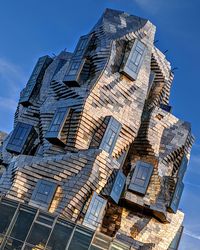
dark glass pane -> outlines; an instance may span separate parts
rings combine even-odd
[[[8,229],[10,223],[12,219],[16,209],[15,207],[8,206],[4,204],[0,204],[0,233],[5,234],[7,229]]]
[[[6,247],[5,245],[4,250],[21,250],[23,245],[23,242],[19,241],[15,239],[10,238],[7,240]]]
[[[63,224],[57,223],[55,226],[50,238],[50,239],[47,245],[47,249],[50,250],[61,250],[65,249],[66,246],[72,233],[74,226],[75,225],[69,224]]]
[[[40,212],[36,220],[39,222],[44,223],[44,224],[52,226],[54,221],[54,217],[50,215]]]
[[[47,240],[51,231],[51,228],[47,227],[44,226],[36,223],[34,223],[33,228],[32,228],[27,240],[27,242],[37,247],[45,247]]]
[[[71,250],[88,250],[89,247],[93,236],[93,232],[90,231],[83,228],[77,227],[75,231],[69,247],[68,249]]]
[[[34,213],[29,213],[26,211],[21,210],[19,213],[18,217],[15,224],[13,228],[10,236],[17,239],[24,241],[31,226],[35,215]]]

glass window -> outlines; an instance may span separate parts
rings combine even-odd
[[[75,56],[82,56],[84,53],[87,47],[89,39],[89,36],[82,36],[79,41],[77,46],[75,50]]]
[[[182,160],[181,163],[180,168],[179,166],[178,176],[179,180],[182,180],[184,176],[185,172],[187,168],[188,163],[188,159],[187,159],[186,155],[184,155]]]
[[[151,177],[153,170],[153,165],[140,161],[139,160],[136,164],[136,166],[132,177],[131,182],[129,186],[129,190],[131,190],[141,194],[145,194]]]
[[[101,143],[100,148],[111,154],[112,154],[112,152],[116,143],[117,139],[121,129],[121,125],[117,120],[112,117],[111,116],[105,132]]]
[[[7,202],[3,203],[1,201],[0,206],[0,234],[5,234],[15,213],[17,206],[18,205],[11,204],[5,203]]]
[[[144,44],[138,40],[136,39],[132,47],[131,51],[127,60],[125,63],[124,67],[121,70],[121,72],[127,74],[125,75],[130,76],[131,79],[135,80],[137,77],[137,75],[141,66],[142,62],[143,59],[145,54],[146,48]]]
[[[61,141],[60,134],[64,126],[66,120],[69,114],[70,110],[70,109],[66,107],[61,107],[63,108],[58,108],[55,113],[51,123],[49,127],[45,136],[46,139],[53,143],[54,142],[56,142]]]
[[[174,192],[170,206],[170,207],[172,211],[172,212],[176,213],[178,209],[179,204],[181,197],[184,187],[184,185],[182,181],[183,180],[179,180],[176,185],[175,192]]]
[[[72,239],[68,248],[68,250],[88,250],[93,237],[93,233],[95,232],[86,229],[82,227],[77,226],[73,235]]]
[[[75,225],[71,223],[64,221],[61,220],[57,222],[51,235],[47,245],[47,249],[50,250],[61,250],[65,249],[73,231]]]
[[[68,75],[72,76],[70,75],[76,75],[79,69],[81,62],[82,61],[72,61],[71,66],[70,64],[70,69],[68,73]]]
[[[120,171],[119,170],[115,180],[110,196],[116,203],[118,203],[121,196],[121,194],[123,190],[125,184],[126,178],[124,174]]]
[[[46,69],[52,61],[52,60],[49,56],[45,56],[40,58],[39,59],[33,71],[25,89],[23,91],[21,95],[19,103],[24,104],[29,104],[29,100],[33,92],[36,85],[41,82],[42,79]]]
[[[31,125],[20,122],[18,122],[11,136],[6,148],[9,152],[22,153],[24,153],[25,149],[25,145],[30,138],[33,133],[34,133],[33,126]]]
[[[106,206],[107,201],[99,196],[98,197],[97,193],[94,193],[91,201],[84,219],[83,225],[85,225],[93,229],[96,229],[96,226],[97,228],[102,218],[104,210]]]
[[[167,249],[170,250],[178,250],[178,247],[180,242],[184,227],[182,226],[181,226],[178,231],[176,235],[171,243],[169,248]]]
[[[36,212],[36,210],[23,210],[21,208],[17,217],[17,219],[13,228],[11,232],[10,237],[23,241],[24,241],[31,226],[35,216]]]
[[[57,184],[54,183],[49,181],[43,180],[38,180],[38,181],[35,188],[31,198],[31,201],[35,201],[39,203],[40,205],[40,203],[44,204],[45,203],[49,206],[52,200],[54,195],[57,188]]]
[[[35,222],[28,237],[27,242],[35,246],[35,247],[39,247],[43,249],[44,249],[46,244],[52,228],[36,223]]]

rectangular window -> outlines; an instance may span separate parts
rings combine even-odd
[[[171,113],[172,109],[172,107],[168,105],[161,103],[160,106],[161,110],[162,108],[163,110],[168,112]]]
[[[53,60],[48,56],[44,56],[40,58],[39,59],[35,67],[27,84],[25,89],[22,92],[19,103],[24,105],[28,105],[30,103],[30,99],[33,92],[37,84],[40,84],[43,78],[45,71],[50,64]]]
[[[72,250],[88,250],[92,240],[94,232],[90,230],[83,227],[77,225],[74,233],[69,246],[67,249]]]
[[[178,176],[179,180],[183,180],[183,178],[187,168],[188,160],[186,156],[187,155],[184,155],[182,160],[181,163],[181,164],[178,171]]]
[[[81,60],[82,59],[72,59],[72,60],[67,70],[67,72],[65,76],[63,81],[65,81],[63,82],[69,86],[79,86],[79,82],[80,74],[83,68],[85,61],[85,59]]]
[[[23,207],[23,205],[22,205],[17,216],[17,219],[13,228],[10,235],[11,238],[14,238],[21,241],[24,241],[26,237],[34,219],[36,214],[36,210],[32,209],[33,208]]]
[[[129,186],[129,190],[131,190],[144,195],[146,192],[151,176],[153,172],[153,165],[140,161],[139,160],[136,164],[136,165],[132,178]]]
[[[84,225],[91,228],[95,230],[101,222],[105,207],[106,207],[107,201],[99,196],[98,197],[97,193],[94,193],[91,201],[84,219],[83,225]]]
[[[66,247],[71,237],[72,233],[74,229],[74,224],[70,223],[71,222],[64,221],[60,219],[59,218],[54,228],[47,245],[47,249],[52,249],[61,250],[66,249]]]
[[[151,71],[150,74],[148,88],[148,92],[149,92],[154,82],[154,81],[156,74],[154,71]]]
[[[110,197],[117,203],[118,203],[126,181],[126,177],[125,176],[122,172],[123,171],[118,171],[113,187],[111,192]]]
[[[50,125],[46,133],[45,138],[51,142],[54,143],[61,142],[62,144],[61,137],[61,133],[65,123],[70,111],[70,109],[66,107],[61,107],[63,108],[58,108],[55,113]]]
[[[179,204],[181,197],[184,187],[184,185],[182,181],[183,180],[179,180],[176,185],[176,186],[172,199],[170,206],[170,208],[173,213],[176,213],[178,209]]]
[[[27,124],[20,122],[18,122],[10,138],[6,148],[7,150],[7,151],[16,153],[20,154],[27,153],[28,149],[30,146],[31,141],[36,137],[36,134],[34,129],[32,125]]]
[[[0,203],[0,234],[1,234],[5,235],[8,228],[12,220],[14,215],[17,208],[17,203],[13,202],[8,200],[7,202],[6,200]]]
[[[52,216],[46,213],[40,212],[37,217],[31,229],[26,242],[36,247],[38,247],[42,249],[45,249],[46,244],[50,234],[54,225],[54,223],[55,217]],[[28,247],[24,248],[27,249],[28,249]]]
[[[124,64],[123,68],[121,68],[121,72],[125,74],[126,75],[132,79],[130,80],[136,80],[138,73],[142,64],[143,59],[146,51],[146,47],[143,43],[136,39],[133,45],[128,58],[126,62],[122,63]]]
[[[74,56],[79,56],[79,57],[83,56],[83,55],[87,48],[89,43],[90,37],[91,36],[85,35],[87,36],[82,36],[79,41],[74,53]]]
[[[43,180],[38,180],[38,181],[35,188],[30,201],[29,204],[32,205],[39,207],[41,207],[39,206],[45,207],[48,209],[50,205],[55,193],[57,188],[57,184],[54,183],[49,181]]]
[[[112,117],[111,116],[105,132],[100,145],[100,148],[104,150],[110,154],[112,154],[112,152],[116,143],[118,137],[121,129],[121,125],[117,120]]]

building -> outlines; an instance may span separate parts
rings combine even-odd
[[[173,76],[170,64],[160,50],[154,46],[155,26],[148,20],[119,11],[106,9],[99,21],[87,35],[81,36],[73,53],[63,51],[53,58],[46,56],[39,58],[27,84],[21,93],[14,120],[14,129],[3,141],[1,149],[1,164],[5,169],[0,180],[1,199],[0,204],[0,239],[1,249],[38,249],[59,250],[68,249],[72,250],[125,249],[147,249],[168,250],[177,249],[181,234],[184,214],[178,208],[184,184],[183,179],[187,166],[193,141],[190,124],[175,117],[172,113],[169,103],[170,92]]]

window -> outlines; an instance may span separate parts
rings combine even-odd
[[[37,183],[31,198],[31,202],[30,200],[29,204],[33,205],[46,207],[48,209],[54,196],[55,192],[57,188],[57,184],[54,183],[49,181],[43,180],[39,180]]]
[[[168,249],[169,250],[178,250],[179,245],[182,235],[184,227],[182,226],[181,226],[178,231],[170,245]]]
[[[76,75],[81,63],[80,61],[72,61],[71,66],[70,64],[70,69],[68,73],[68,75]]]
[[[17,203],[10,201],[5,201],[0,203],[0,234],[5,234],[11,222],[17,208]]]
[[[175,213],[176,213],[177,210],[179,205],[182,194],[184,188],[183,179],[185,172],[187,168],[188,160],[186,156],[187,155],[184,155],[179,168],[177,176],[177,181],[174,193],[172,197],[172,199],[170,205],[170,210]]]
[[[121,129],[121,125],[117,120],[112,117],[111,116],[105,132],[101,143],[100,146],[100,148],[104,150],[110,154],[112,154],[112,152],[116,143],[117,139]]]
[[[55,218],[54,217],[42,212],[40,212],[37,217],[36,220],[33,225],[29,234],[27,238],[27,243],[31,244],[36,247],[38,247],[42,249],[44,249],[50,234],[54,223]]]
[[[39,59],[33,71],[25,89],[23,91],[21,95],[19,103],[25,105],[31,104],[30,103],[30,98],[34,90],[36,85],[40,83],[41,83],[42,79],[44,75],[45,71],[49,65],[52,61],[52,60],[49,56],[45,56],[40,58]]]
[[[139,160],[136,164],[136,165],[132,178],[129,186],[129,190],[131,190],[143,195],[145,194],[151,177],[153,170],[153,165],[140,161]]]
[[[19,211],[18,216],[17,214],[17,219],[13,228],[10,235],[11,238],[14,238],[18,240],[24,241],[26,237],[34,219],[36,214],[36,210],[31,208],[26,208],[22,206]]]
[[[21,154],[25,153],[29,153],[28,152],[29,147],[30,149],[31,143],[36,137],[36,134],[34,129],[32,125],[27,124],[20,122],[18,122],[16,126],[6,147],[7,151]]]
[[[143,43],[136,39],[134,43],[128,58],[123,67],[122,69],[121,67],[121,72],[125,74],[126,75],[132,79],[130,80],[136,80],[138,72],[139,72],[144,56],[145,55],[146,47]]]
[[[168,112],[171,113],[172,109],[172,107],[168,105],[161,103],[160,106],[161,110],[162,108],[163,110]]]
[[[71,236],[74,229],[74,224],[73,224],[69,222],[64,221],[60,219],[58,219],[47,245],[47,249],[50,250],[56,249],[57,250],[61,250],[66,249],[67,244],[69,241]]]
[[[116,203],[118,203],[122,192],[125,184],[126,178],[124,174],[120,171],[119,170],[115,180],[110,196]]]
[[[85,61],[85,59],[81,60],[82,59],[76,59],[75,61],[73,58],[70,64],[66,74],[63,81],[64,81],[64,83],[68,85],[69,83],[69,86],[79,86],[79,82],[80,74],[84,65]]]
[[[46,139],[53,143],[55,142],[59,142],[63,143],[61,137],[61,133],[65,123],[70,111],[70,109],[65,107],[61,107],[63,108],[58,108],[55,113],[51,123],[49,127],[45,136]]]
[[[87,48],[89,41],[89,36],[87,35],[85,36],[83,36],[81,37],[75,50],[75,56],[82,56]]]
[[[88,229],[84,228],[80,226],[76,226],[76,228],[71,241],[69,247],[66,249],[73,250],[88,250],[92,240],[94,232]]]
[[[153,70],[152,72],[151,70],[149,79],[148,92],[149,92],[153,84],[156,74]]]
[[[184,187],[184,185],[182,181],[180,180],[179,180],[176,185],[176,186],[172,199],[170,206],[170,210],[174,213],[176,213],[177,212],[180,200]]]
[[[179,166],[178,176],[179,180],[182,180],[184,176],[185,172],[187,168],[188,160],[186,156],[187,155],[184,155],[182,160],[181,163],[180,168]]]
[[[107,201],[99,196],[98,197],[97,193],[94,193],[91,201],[84,219],[83,225],[85,225],[91,228],[92,229],[96,229],[101,221],[103,214],[104,210],[106,206]]]

